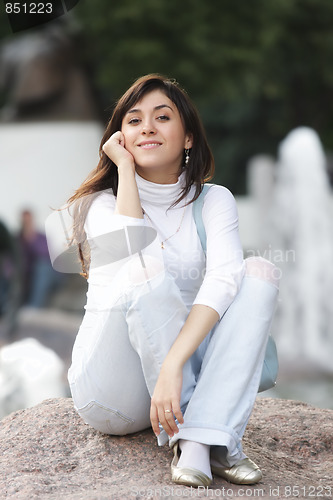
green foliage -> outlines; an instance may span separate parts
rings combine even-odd
[[[333,82],[333,0],[181,0],[124,0],[117,2],[106,0],[81,0],[72,12],[81,27],[78,39],[78,54],[88,69],[100,96],[106,122],[113,103],[137,77],[154,71],[176,78],[188,92],[199,108],[217,164],[215,181],[225,184],[236,193],[244,192],[246,163],[251,155],[263,152],[275,154],[279,141],[294,127],[304,125],[312,126],[320,135],[327,149],[333,149],[333,101],[331,97]]]
[[[124,0],[114,5],[108,0],[94,0],[94,2],[82,1],[74,12],[81,21],[84,33],[84,58],[92,64],[97,84],[104,97],[105,106],[112,104],[134,79],[143,74],[157,72],[174,77],[185,87],[199,108],[216,158],[217,167],[215,181],[224,183],[236,192],[244,192],[246,162],[250,156],[262,152],[276,153],[278,142],[294,127],[301,125],[311,126],[319,132],[326,147],[333,148],[332,103],[330,97],[333,81],[332,59],[333,55],[333,2],[329,0],[254,0],[250,2],[223,0],[169,0],[165,2],[153,0]]]

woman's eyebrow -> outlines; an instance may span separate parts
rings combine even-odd
[[[153,109],[158,110],[165,108],[166,107],[170,109],[171,111],[175,111],[168,105],[166,104],[162,104],[158,106],[157,106]]]
[[[162,104],[155,107],[154,106],[154,110],[159,110],[165,108],[165,107],[171,109],[169,110],[174,111],[169,105],[165,104]],[[136,108],[128,111],[128,114],[136,113],[140,113],[142,111],[138,108]]]

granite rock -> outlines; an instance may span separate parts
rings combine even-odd
[[[263,480],[255,486],[242,486],[232,485],[217,477],[208,489],[193,489],[172,484],[170,477],[170,462],[173,454],[167,446],[159,447],[151,430],[121,437],[104,435],[87,426],[76,413],[71,398],[48,399],[36,406],[13,413],[0,421],[0,497],[21,500],[45,499],[50,500],[85,500],[175,498],[196,498],[201,497],[234,499],[247,497],[264,498],[333,498],[333,410],[319,409],[300,402],[263,398],[257,401],[243,440],[245,452],[260,465],[263,472]]]

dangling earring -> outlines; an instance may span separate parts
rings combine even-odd
[[[189,162],[190,156],[189,157],[190,149],[185,149],[185,166],[187,166]]]

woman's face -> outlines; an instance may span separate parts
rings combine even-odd
[[[143,97],[123,118],[121,130],[125,139],[125,148],[131,153],[134,158],[138,174],[149,181],[160,183],[172,183],[177,182],[183,160],[184,148],[192,148],[192,137],[186,133],[180,115],[176,106],[161,90],[154,90]]]

